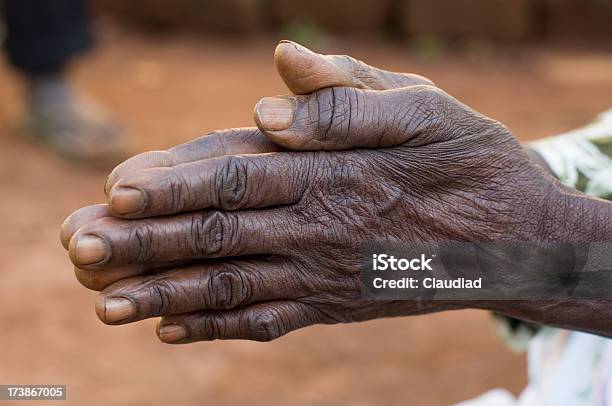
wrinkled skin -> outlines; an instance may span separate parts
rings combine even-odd
[[[504,126],[473,111],[421,77],[381,71],[345,57],[322,57],[290,44],[282,44],[277,51],[277,68],[292,91],[306,95],[262,99],[255,110],[258,129],[236,129],[213,134],[171,150],[136,157],[114,170],[106,185],[110,203],[79,210],[66,221],[61,236],[77,269],[77,277],[85,286],[102,291],[96,310],[102,322],[120,324],[163,315],[157,331],[163,342],[182,343],[203,340],[236,338],[266,341],[311,324],[349,322],[469,307],[490,307],[486,303],[397,301],[391,302],[360,300],[361,243],[368,240],[413,241],[562,241],[583,239],[584,235],[570,235],[557,227],[561,220],[572,222],[565,210],[570,194],[534,164]],[[282,115],[282,107],[293,109],[290,115]]]

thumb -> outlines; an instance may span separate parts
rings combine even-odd
[[[362,89],[385,90],[417,85],[434,85],[431,81],[421,76],[415,74],[397,73],[376,68],[368,65],[363,62],[346,55],[324,55],[318,54],[296,43],[284,40],[277,45],[274,56],[276,68],[279,74],[291,92],[295,94],[308,94],[326,87],[339,86],[353,87]]]
[[[307,95],[268,97],[260,100],[255,109],[255,121],[262,132],[275,143],[286,148],[296,150],[338,150],[356,148],[366,148],[387,147],[407,143],[414,146],[440,141],[445,137],[451,137],[454,131],[440,131],[440,126],[448,127],[449,123],[460,122],[474,122],[468,117],[462,117],[470,114],[471,110],[438,88],[431,86],[420,85],[391,90],[379,91],[357,89],[348,87],[336,87],[326,88]]]

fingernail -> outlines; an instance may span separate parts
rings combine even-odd
[[[88,265],[97,263],[102,261],[107,257],[108,249],[106,242],[100,237],[92,235],[79,236],[76,242],[75,249],[75,259],[78,264],[83,265]]]
[[[314,52],[298,43],[288,40],[281,40],[280,42],[279,40],[279,45],[284,44],[288,45],[292,45],[296,50],[304,52],[312,53]]]
[[[130,300],[124,298],[114,297],[101,298],[101,296],[96,304],[96,312],[102,320],[108,323],[116,322],[127,319],[133,316],[135,310],[134,306]]]
[[[166,343],[170,343],[175,342],[182,339],[186,337],[187,335],[186,329],[182,326],[173,324],[174,325],[167,325],[159,327],[158,335],[161,341]]]
[[[292,97],[267,97],[260,100],[256,107],[256,112],[259,123],[265,129],[272,131],[278,131],[285,130],[293,125],[296,107],[296,100]]]
[[[130,214],[135,213],[143,209],[145,205],[145,196],[141,191],[135,188],[127,187],[118,187],[111,190],[110,203],[112,211],[118,214]]]

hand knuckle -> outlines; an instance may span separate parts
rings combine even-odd
[[[156,281],[148,287],[148,295],[149,299],[147,302],[149,308],[148,313],[155,316],[159,316],[167,314],[172,311],[179,311],[182,309],[177,309],[174,305],[177,293],[176,289],[172,283],[164,279],[161,279]]]
[[[250,294],[249,285],[238,270],[232,269],[224,269],[213,274],[210,279],[207,295],[210,307],[220,309],[230,309],[239,306],[247,301]]]
[[[453,121],[447,119],[452,109],[449,109],[448,102],[448,95],[443,91],[433,86],[425,85],[418,85],[407,88],[405,95],[407,99],[402,105],[405,110],[400,121],[401,127],[410,134],[421,133],[420,142],[430,142],[431,138],[446,126]]]
[[[155,240],[153,237],[156,232],[152,224],[146,221],[141,221],[138,225],[131,229],[129,233],[128,242],[129,262],[142,263],[152,262],[155,258],[157,250],[155,246]]]
[[[227,322],[223,313],[219,312],[214,312],[206,315],[199,326],[198,331],[196,331],[197,335],[198,336],[205,340],[211,341],[217,339],[224,338],[226,334],[226,328]]]
[[[277,311],[273,309],[266,309],[258,312],[253,316],[249,324],[252,326],[251,331],[252,339],[256,341],[260,341],[264,342],[271,341],[278,338],[283,334],[282,321]]]
[[[433,86],[427,85],[418,85],[410,88],[415,102],[423,106],[425,111],[433,111],[438,110],[441,106],[445,104],[447,96],[445,92],[438,88]]]
[[[165,168],[161,170],[166,170],[169,175],[167,178],[167,184],[164,189],[168,191],[165,195],[167,199],[166,205],[172,213],[180,212],[185,210],[187,202],[191,200],[188,199],[189,191],[189,183],[181,171],[173,168]]]
[[[218,207],[224,210],[235,210],[245,206],[247,202],[248,192],[248,186],[247,182],[249,177],[250,167],[247,160],[237,157],[232,156],[225,158],[224,164],[220,168],[215,177],[215,189],[217,193]]]
[[[190,231],[187,242],[192,244],[192,251],[203,256],[225,256],[230,255],[237,244],[237,217],[231,214],[219,211],[212,211],[208,212],[203,212],[201,216],[194,216],[191,222]]]
[[[343,132],[349,134],[351,118],[353,114],[351,101],[356,97],[356,92],[354,88],[343,87],[337,88],[331,87],[317,91],[312,99],[314,102],[309,107],[309,116],[312,121],[311,126],[314,131],[313,135],[316,141],[324,143],[328,141],[331,132]]]
[[[340,55],[338,59],[340,65],[344,67],[355,79],[365,79],[369,78],[369,67],[364,63],[348,55]]]

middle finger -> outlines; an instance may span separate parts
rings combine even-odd
[[[128,265],[167,263],[174,261],[259,254],[271,254],[287,252],[292,240],[292,223],[288,221],[288,207],[279,207],[266,210],[248,210],[232,212],[212,211],[192,212],[169,217],[161,217],[128,221],[114,218],[100,218],[80,228],[70,241],[69,254],[72,261],[78,268],[93,270],[116,268]]]

